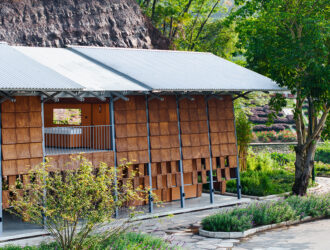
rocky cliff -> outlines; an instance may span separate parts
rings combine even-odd
[[[0,41],[5,41],[12,45],[43,46],[61,47],[72,44],[79,45],[124,47],[145,48],[153,48],[164,49],[168,48],[168,43],[166,39],[161,36],[159,31],[153,27],[147,19],[142,14],[135,0],[0,0]]]

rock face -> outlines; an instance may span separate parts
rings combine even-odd
[[[161,36],[160,32],[152,26],[150,22],[142,14],[135,0],[0,0],[0,41],[5,41],[12,45],[59,47],[72,44],[78,45],[122,47],[167,49],[169,44],[167,40]]]

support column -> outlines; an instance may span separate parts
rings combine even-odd
[[[0,206],[1,204],[0,211],[0,236],[2,235],[3,231],[3,216],[2,199],[2,135],[2,121],[1,117],[2,113],[1,106],[2,106],[0,103]]]
[[[147,126],[147,133],[148,151],[149,160],[148,165],[149,184],[149,189],[148,193],[149,199],[149,212],[152,213],[153,213],[153,205],[152,186],[152,179],[151,160],[151,151],[150,134],[150,130],[149,107],[149,102],[147,94],[146,96],[146,108]]]
[[[235,139],[237,155],[237,164],[236,173],[237,179],[236,177],[237,194],[237,198],[240,199],[241,199],[241,188],[240,177],[239,160],[238,150],[237,141],[236,123],[235,110],[234,105],[234,101],[232,99],[233,109],[234,121],[235,135]]]
[[[180,116],[179,103],[179,99],[177,95],[176,98],[176,107],[177,111],[178,127],[178,133],[179,143],[180,159],[179,163],[180,177],[181,183],[180,190],[180,194],[181,208],[184,208],[185,206],[185,198],[184,187],[183,168],[183,159],[182,146],[181,131]]]
[[[111,148],[114,154],[114,157],[115,179],[114,181],[115,187],[117,187],[118,183],[117,182],[117,159],[116,142],[115,135],[116,137],[115,128],[114,107],[114,102],[112,94],[110,97],[109,107],[110,117],[110,125],[111,143]],[[115,188],[115,202],[119,201],[118,200],[118,193],[117,188]],[[118,218],[118,209],[116,206],[115,213],[115,218]]]
[[[208,97],[205,96],[206,111],[207,119],[208,137],[209,143],[210,161],[209,181],[210,203],[213,204],[214,202],[214,193],[213,176],[213,169],[212,152],[211,138],[209,116]]]
[[[44,103],[43,96],[40,97],[41,103],[41,112],[42,130],[42,143],[43,159],[43,163],[45,163],[45,158],[46,154],[45,149],[45,141],[44,124]],[[46,189],[44,189],[43,192],[43,207],[46,201]],[[43,215],[43,225],[45,229],[46,218],[44,214]]]

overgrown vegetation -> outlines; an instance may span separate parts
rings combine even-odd
[[[327,141],[323,144],[319,145],[316,151],[315,157],[315,161],[319,161],[325,163],[330,164],[330,141]]]
[[[89,246],[89,249],[94,250],[110,249],[123,250],[133,250],[140,249],[153,250],[157,249],[162,250],[180,249],[177,247],[172,247],[162,239],[150,236],[151,235],[130,232],[128,233],[124,233],[120,234],[115,237],[112,237],[102,241],[98,239],[94,239],[98,237],[93,237],[88,240],[95,242]],[[33,246],[35,247],[30,246],[24,247],[12,246],[8,246],[0,249],[7,250],[46,250],[61,249],[58,243],[54,242],[49,244],[42,244],[39,246]]]
[[[119,180],[123,180],[123,174],[130,163],[125,163],[117,168],[108,166],[101,162],[99,166],[95,166],[82,155],[76,157],[72,157],[70,162],[66,164],[68,170],[62,172],[53,168],[49,162],[42,163],[31,170],[28,176],[23,183],[17,183],[16,187],[10,187],[10,190],[15,194],[15,198],[10,203],[14,210],[8,210],[20,216],[26,221],[40,225],[44,225],[46,229],[62,249],[78,249],[89,248],[92,244],[96,244],[97,240],[103,241],[121,232],[126,230],[129,219],[114,223],[114,216],[116,209],[129,205],[135,201],[142,200],[145,192],[138,187],[134,187],[133,183],[133,179],[136,173],[133,171],[130,176],[125,176],[125,182],[116,181],[116,175]],[[94,234],[106,224],[111,222],[111,225],[101,237],[97,237],[92,241],[88,240],[94,232]],[[129,206],[133,214],[134,207]]]
[[[242,190],[242,194],[248,195],[261,196],[286,193],[291,191],[294,180],[294,171],[295,153],[286,153],[272,152],[274,153],[263,152],[255,153],[250,149],[247,156],[247,170],[240,173]],[[329,143],[327,142],[319,147],[316,154],[320,156],[316,159],[320,161],[315,162],[315,170],[316,176],[330,176],[330,164],[328,163],[329,159]],[[236,191],[236,180],[227,181],[227,191],[235,193]],[[314,184],[310,182],[309,186],[313,186]]]
[[[202,226],[205,230],[217,232],[240,232],[255,227],[277,223],[290,220],[300,219],[309,216],[315,217],[322,216],[330,217],[330,211],[329,205],[330,201],[330,195],[328,194],[324,196],[315,196],[301,197],[293,196],[281,201],[257,203],[252,204],[244,208],[240,207],[207,217],[202,220]]]

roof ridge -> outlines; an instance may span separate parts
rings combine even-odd
[[[67,48],[87,48],[100,49],[119,50],[134,50],[139,51],[158,52],[166,52],[175,53],[200,54],[209,54],[214,55],[213,53],[209,52],[192,51],[176,50],[170,50],[152,49],[134,48],[113,47],[92,46],[73,45],[72,45],[67,45]]]

